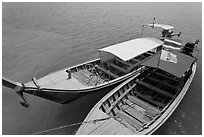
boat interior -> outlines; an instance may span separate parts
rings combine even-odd
[[[95,86],[99,84],[101,84],[125,75],[126,74],[140,67],[140,64],[144,61],[149,58],[157,52],[152,51],[148,51],[128,61],[124,61],[121,59],[115,56],[112,57],[107,60],[103,61],[101,61],[101,59],[81,65],[74,67],[70,69],[71,75],[72,76],[85,86]]]
[[[112,117],[118,121],[133,132],[139,132],[151,125],[155,120],[159,118],[162,113],[165,109],[173,100],[179,92],[182,86],[183,81],[188,79],[186,78],[178,78],[160,69],[154,69],[156,68],[147,67],[149,68],[137,77],[125,84],[113,93],[109,98],[102,102],[101,107],[100,105],[100,110]],[[190,71],[188,75],[190,77]]]
[[[112,55],[110,57],[106,58],[102,58],[91,61],[87,63],[81,64],[65,70],[56,72],[34,81],[29,82],[25,84],[28,87],[37,87],[50,89],[61,90],[69,89],[72,90],[85,89],[92,86],[94,87],[104,83],[115,79],[125,75],[131,72],[131,71],[139,69],[141,66],[140,64],[146,60],[150,58],[156,54],[158,50],[153,49],[135,57],[130,60],[126,61],[124,61],[116,56]]]

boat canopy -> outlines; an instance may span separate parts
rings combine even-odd
[[[157,47],[163,44],[164,43],[160,40],[155,38],[147,37],[142,38],[135,39],[128,41],[124,42],[114,45],[100,49],[98,50],[101,51],[107,52],[111,53],[116,56],[125,61],[127,61],[141,54]]]
[[[162,69],[163,70],[172,74],[177,77],[182,77],[183,75],[191,66],[196,60],[196,58],[186,55],[182,53],[177,50],[172,50],[166,51],[162,50],[161,53],[154,56],[141,64],[142,65],[158,68]],[[167,55],[163,55],[163,53],[165,54]]]
[[[146,24],[149,26],[153,27],[157,27],[161,28],[165,30],[170,30],[174,29],[174,27],[169,25],[163,24]]]

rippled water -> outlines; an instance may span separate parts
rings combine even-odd
[[[134,38],[140,37],[141,28],[142,24],[151,23],[154,16],[157,23],[167,23],[176,27],[175,31],[182,31],[181,40],[188,41],[201,40],[197,47],[201,50],[198,56],[198,65],[196,74],[191,86],[183,100],[171,117],[167,121],[155,134],[202,134],[202,65],[202,53],[201,49],[202,41],[202,12],[201,3],[2,3],[2,42],[2,71],[3,75],[11,79],[21,82],[25,82],[30,81],[32,77],[39,78],[57,70],[93,59],[98,57],[97,49],[116,43]],[[109,91],[113,88],[101,90],[96,93],[82,97],[68,104],[62,105],[36,97],[26,95],[25,97],[32,106],[28,108],[24,108],[18,103],[16,94],[12,90],[2,87],[2,134],[31,134],[40,131],[82,121],[93,105]],[[58,130],[48,134],[74,134],[78,127],[77,125],[63,130]],[[159,35],[158,31],[146,28],[143,36],[148,36]]]

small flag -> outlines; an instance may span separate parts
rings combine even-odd
[[[177,55],[174,54],[168,51],[162,50],[161,54],[160,59],[168,62],[171,62],[176,64],[177,62]]]
[[[180,43],[182,42],[174,39],[164,39],[164,45],[169,46],[169,47],[172,46],[172,48],[180,48],[182,44]]]

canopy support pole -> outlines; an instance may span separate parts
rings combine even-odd
[[[146,25],[142,25],[141,38],[143,37],[144,26]]]

